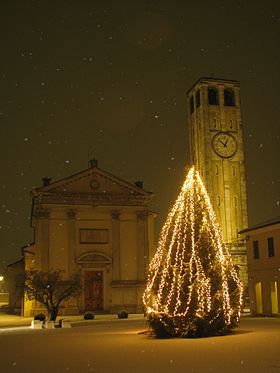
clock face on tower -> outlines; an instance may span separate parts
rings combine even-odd
[[[216,154],[221,157],[226,158],[232,157],[236,152],[237,148],[237,143],[234,137],[230,134],[226,132],[218,132],[213,138],[212,142],[212,146]]]

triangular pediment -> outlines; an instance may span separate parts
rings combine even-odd
[[[130,204],[133,199],[145,201],[149,200],[152,194],[151,192],[146,191],[142,188],[119,178],[97,167],[92,167],[78,173],[63,179],[53,182],[48,185],[38,188],[32,191],[33,198],[40,197],[41,199],[64,200],[67,202],[71,198],[83,200],[87,199],[92,202],[94,200],[106,202],[106,204],[113,200],[121,202],[123,203],[126,200],[131,202],[127,203]]]

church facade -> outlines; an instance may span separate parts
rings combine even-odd
[[[238,81],[212,78],[200,78],[188,92],[190,156],[191,161],[198,169],[206,185],[216,215],[221,227],[224,239],[231,253],[243,283],[248,285],[246,247],[244,237],[238,233],[248,226],[247,202],[244,157],[243,135],[240,104],[240,85]]]
[[[52,182],[48,178],[43,179],[44,185],[32,191],[32,224],[35,234],[35,242],[24,251],[25,270],[32,268],[44,271],[60,269],[66,278],[74,272],[81,272],[83,290],[81,296],[77,299],[71,299],[63,304],[61,308],[61,314],[78,314],[86,311],[105,312],[113,313],[124,309],[130,312],[142,312],[142,296],[145,284],[147,266],[154,253],[154,219],[155,215],[148,207],[152,194],[144,190],[142,182],[129,183],[99,168],[97,161],[92,160],[89,168],[76,174],[61,180]],[[32,316],[43,309],[38,302],[24,300],[24,316]]]

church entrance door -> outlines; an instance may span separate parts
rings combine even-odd
[[[85,301],[84,307],[85,311],[99,311],[103,310],[103,271],[85,271],[84,284],[84,303]]]

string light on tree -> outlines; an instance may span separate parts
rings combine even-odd
[[[150,324],[156,335],[160,337],[177,336],[202,336],[224,334],[236,326],[240,318],[242,306],[243,287],[239,279],[228,251],[223,241],[221,231],[216,219],[209,197],[198,172],[193,166],[188,173],[179,195],[162,229],[157,251],[150,265],[149,269],[147,286],[143,296],[144,305]]]

